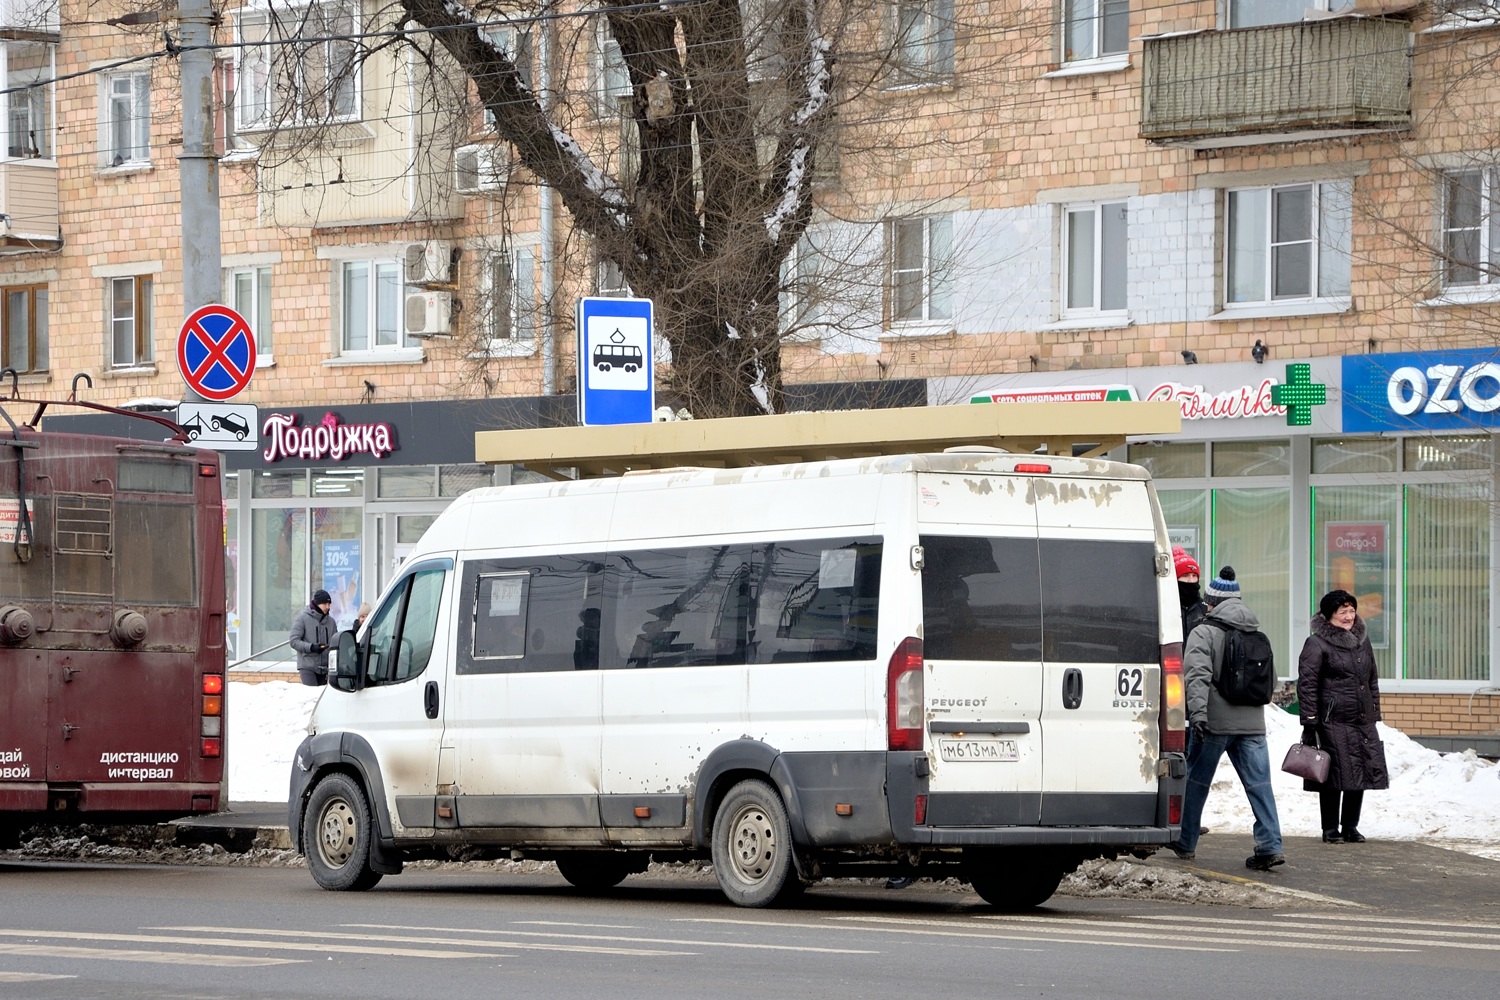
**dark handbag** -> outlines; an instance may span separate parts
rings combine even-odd
[[[1281,770],[1315,783],[1324,783],[1328,779],[1331,762],[1330,756],[1326,751],[1300,743],[1293,743],[1290,748],[1281,766]]]

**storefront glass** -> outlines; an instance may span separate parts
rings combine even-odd
[[[240,656],[257,656],[286,641],[291,624],[310,597],[307,562],[308,516],[306,508],[257,508],[252,511],[252,599],[255,612],[250,631],[251,637],[250,649],[243,651]],[[263,658],[285,660],[294,658],[294,654],[284,647]]]
[[[1205,586],[1224,565],[1233,566],[1241,588],[1241,598],[1260,621],[1262,631],[1269,637],[1275,650],[1289,649],[1291,555],[1290,532],[1290,491],[1283,488],[1214,489],[1213,491],[1212,532],[1213,558],[1206,563],[1200,558]],[[1291,676],[1295,668],[1289,664],[1279,664],[1278,671],[1283,677]],[[1220,445],[1214,446],[1216,467]]]
[[[1313,533],[1311,549],[1314,558],[1313,591],[1307,602],[1309,620],[1316,613],[1321,596],[1336,588],[1355,595],[1382,677],[1395,677],[1399,650],[1397,587],[1402,489],[1398,486],[1318,486],[1313,492]]]
[[[1408,485],[1406,489],[1407,538],[1405,547],[1406,585],[1405,675],[1407,679],[1485,681],[1491,678],[1488,635],[1489,617],[1490,521],[1493,499],[1487,482]]]

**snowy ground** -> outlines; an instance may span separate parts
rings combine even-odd
[[[1367,792],[1360,830],[1372,839],[1421,841],[1500,859],[1500,766],[1466,753],[1443,754],[1421,747],[1400,732],[1381,725],[1391,779],[1390,790]],[[292,755],[304,735],[309,713],[323,689],[276,681],[259,683],[233,683],[230,693],[229,732],[229,791],[232,802],[286,800]],[[1204,816],[1204,825],[1217,832],[1250,831],[1253,820],[1245,797],[1226,756],[1221,764]],[[1278,770],[1275,774],[1275,795],[1284,836],[1319,836],[1320,830],[1317,795],[1302,791],[1301,780]],[[1267,729],[1273,769],[1302,731],[1296,717],[1283,710],[1267,707]]]

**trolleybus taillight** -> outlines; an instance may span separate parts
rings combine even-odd
[[[203,674],[202,679],[202,697],[200,722],[201,756],[208,758],[218,758],[222,751],[223,722],[224,680],[223,674]]]
[[[901,642],[893,653],[888,665],[887,688],[888,750],[923,750],[924,707],[923,647],[921,638],[909,637]]]
[[[1185,712],[1185,691],[1182,667],[1182,643],[1169,643],[1161,646],[1162,702],[1160,717],[1160,747],[1163,752],[1183,752],[1185,748],[1186,717]]]

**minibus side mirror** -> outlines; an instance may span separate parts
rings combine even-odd
[[[340,633],[337,649],[337,659],[334,672],[329,679],[330,686],[342,691],[351,692],[358,690],[363,686],[365,647],[358,642],[355,630],[348,630]]]

